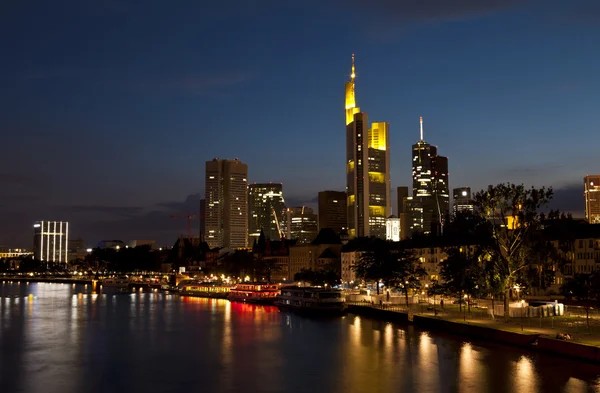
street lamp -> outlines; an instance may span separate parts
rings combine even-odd
[[[467,295],[465,294],[463,298],[465,300],[464,309],[464,320],[466,323],[466,319],[467,305]]]
[[[521,300],[521,329],[523,332],[523,316],[524,302],[525,304],[524,300]]]

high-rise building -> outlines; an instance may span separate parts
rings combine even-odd
[[[319,229],[323,229],[328,228],[333,230],[339,234],[343,230],[347,229],[347,212],[346,193],[342,191],[323,191],[318,193],[318,209]]]
[[[391,213],[389,163],[390,165],[389,136],[389,124],[385,122],[376,122],[369,127],[367,114],[363,112],[356,106],[355,89],[355,68],[353,54],[352,59],[352,72],[348,81],[345,86],[346,95],[345,99],[346,119],[346,143],[347,207],[348,233],[350,237],[374,236],[382,238],[386,237],[386,219]]]
[[[412,146],[413,203],[413,221],[412,232],[433,233],[440,233],[443,227],[443,223],[449,213],[449,206],[448,165],[448,158],[437,155],[437,147],[425,142],[423,138],[423,120],[421,116],[420,123],[420,140]]]
[[[304,206],[299,207],[286,208],[286,226],[287,238],[292,239],[297,239],[297,244],[305,244],[310,243],[318,236],[318,217],[311,208]]]
[[[587,175],[584,179],[584,186],[585,208],[586,220],[591,224],[600,224],[600,175]]]
[[[257,184],[255,183],[248,186],[248,227],[249,245],[259,238],[262,229],[267,239],[276,240],[280,240],[282,233],[282,223],[284,216],[285,209],[282,186],[282,183],[267,183]]]
[[[406,186],[401,186],[397,187],[397,209],[398,217],[400,217],[400,215],[404,213],[404,198],[408,197],[409,195],[409,188]]]
[[[466,211],[473,212],[474,208],[473,202],[471,198],[471,191],[470,187],[462,187],[458,188],[453,188],[453,210],[454,214],[461,212]]]
[[[205,194],[206,212],[205,222],[206,234],[205,239],[210,247],[226,247],[234,249],[247,248],[248,234],[248,199],[247,184],[248,166],[237,159],[231,160],[221,160],[216,158],[206,162]]]
[[[58,221],[39,221],[34,224],[34,256],[36,260],[47,262],[68,262],[69,245],[69,226],[68,222]]]

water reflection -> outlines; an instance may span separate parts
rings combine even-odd
[[[0,285],[0,384],[2,393],[23,392],[170,392],[174,391],[241,392],[330,392],[337,393],[370,392],[573,392],[598,391],[600,371],[595,366],[478,342],[468,342],[440,333],[425,332],[408,326],[375,321],[353,315],[327,320],[310,319],[279,312],[276,308],[229,302],[224,300],[181,297],[153,291],[138,291],[128,294],[62,284],[13,284]]]

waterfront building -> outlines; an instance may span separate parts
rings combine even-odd
[[[318,211],[319,229],[323,229],[328,228],[333,230],[337,233],[341,233],[342,231],[347,229],[347,208],[346,193],[342,191],[323,191],[318,193]]]
[[[37,260],[47,262],[61,262],[66,263],[69,261],[68,254],[69,250],[68,246],[69,240],[69,223],[61,221],[39,221],[34,224],[34,256]]]
[[[306,244],[312,242],[317,237],[318,231],[318,217],[311,208],[304,206],[299,207],[291,207],[286,209],[286,237],[289,239],[297,239],[298,244]]]
[[[247,184],[248,166],[237,159],[232,160],[216,158],[206,162],[205,192],[206,214],[205,222],[206,232],[205,239],[210,248],[227,247],[233,249],[248,248],[248,197]]]
[[[365,251],[359,251],[355,250],[349,251],[341,251],[341,279],[343,284],[352,284],[356,282],[356,276],[354,266],[359,262],[363,255]]]
[[[453,213],[455,214],[461,212],[473,212],[474,208],[473,202],[471,196],[471,191],[470,187],[462,187],[458,188],[453,188]]]
[[[346,134],[346,180],[348,233],[350,237],[374,236],[385,239],[385,220],[391,214],[390,181],[389,123],[385,122],[374,122],[369,128],[368,115],[356,107],[354,54],[352,60],[352,71],[350,77],[345,86]]]
[[[33,255],[33,253],[30,249],[16,248],[10,248],[0,247],[0,260],[2,259],[17,258]]]
[[[248,228],[249,244],[253,244],[254,241],[258,239],[262,230],[267,238],[274,240],[279,240],[284,235],[282,226],[285,210],[285,205],[281,183],[255,183],[248,186]]]
[[[341,252],[342,246],[340,236],[330,229],[322,229],[311,243],[305,244],[297,244],[289,249],[289,276],[292,280],[294,275],[303,269],[311,269],[316,270],[331,266],[341,272]]]
[[[395,216],[390,216],[386,221],[386,240],[391,241],[397,242],[401,240],[401,219]]]
[[[600,175],[589,175],[584,177],[584,186],[585,208],[586,220],[591,224],[600,224]]]
[[[445,220],[449,213],[449,203],[450,205],[448,178],[448,158],[438,155],[436,146],[431,145],[423,140],[423,118],[420,117],[420,139],[412,148],[413,206],[412,216],[413,214],[412,232],[420,232],[426,234],[441,232]]]

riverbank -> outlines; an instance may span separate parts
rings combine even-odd
[[[78,284],[92,284],[93,280],[89,279],[69,278],[58,278],[28,277],[0,277],[0,283],[18,282],[45,283],[55,283]]]
[[[418,327],[429,330],[443,331],[449,333],[514,346],[533,351],[543,352],[555,355],[569,357],[573,359],[600,364],[600,347],[583,343],[555,339],[556,333],[549,330],[534,332],[524,330],[520,331],[514,326],[498,320],[482,321],[459,320],[435,316],[420,315],[397,311],[393,311],[366,305],[349,305],[348,312],[370,318],[392,322],[411,323]]]

